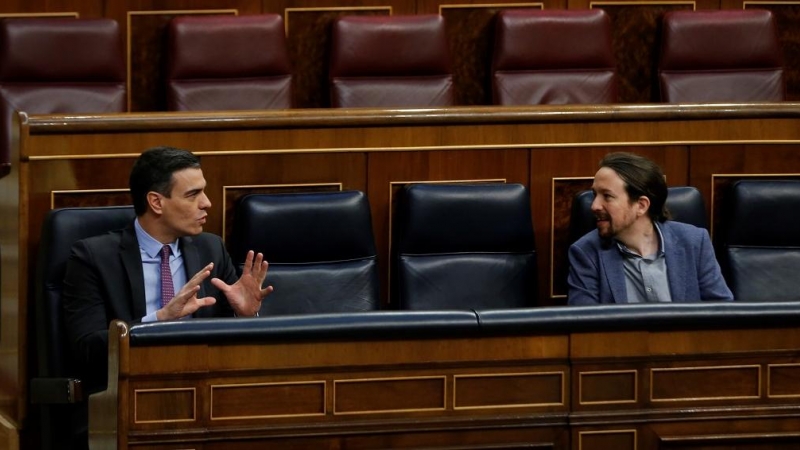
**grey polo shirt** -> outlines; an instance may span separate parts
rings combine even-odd
[[[616,242],[623,259],[623,269],[625,276],[628,303],[645,303],[668,302],[672,301],[667,275],[667,269],[665,257],[665,246],[662,233],[658,224],[654,223],[659,239],[659,249],[655,254],[642,256],[632,251],[620,242]]]

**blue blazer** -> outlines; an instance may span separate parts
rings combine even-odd
[[[705,229],[678,222],[668,221],[659,224],[664,241],[668,281],[673,302],[695,302],[703,300],[733,300],[733,296],[721,274],[708,233]],[[570,266],[568,277],[569,293],[568,304],[573,305],[584,305],[614,303],[628,303],[625,278],[623,270],[623,258],[616,244],[611,240],[600,238],[597,230],[593,230],[574,243],[568,250]]]

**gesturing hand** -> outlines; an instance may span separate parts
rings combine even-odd
[[[210,263],[193,276],[175,296],[163,307],[156,312],[157,320],[175,320],[192,314],[200,308],[206,306],[213,305],[217,300],[213,297],[197,298],[197,294],[200,289],[201,283],[210,275],[214,263]]]
[[[263,260],[263,254],[259,253],[255,256],[253,251],[249,251],[244,264],[242,275],[235,284],[229,285],[219,278],[212,278],[211,283],[226,295],[227,299],[238,316],[255,316],[260,309],[261,302],[267,295],[273,291],[273,287],[269,286],[262,288],[268,269],[268,262]]]

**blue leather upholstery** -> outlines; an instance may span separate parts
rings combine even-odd
[[[751,301],[800,301],[800,279],[797,270],[800,265],[800,230],[796,227],[800,220],[800,180],[743,180],[735,183],[731,189],[725,222],[728,227],[724,237],[725,260],[723,266],[726,279],[736,300]]]
[[[86,434],[87,416],[84,402],[77,405],[58,404],[80,399],[80,392],[68,393],[71,388],[69,379],[74,379],[78,372],[72,363],[71,350],[63,326],[61,296],[66,265],[73,243],[81,239],[101,234],[127,226],[135,217],[133,207],[93,207],[89,208],[64,208],[50,211],[43,224],[38,257],[35,287],[35,330],[38,359],[37,377],[32,382],[32,401],[43,404],[41,408],[43,447],[56,449],[85,448],[88,442]]]
[[[673,220],[694,225],[698,227],[709,229],[704,202],[701,194],[696,188],[689,186],[680,186],[678,187],[669,187],[666,205],[671,214]],[[570,220],[569,237],[570,244],[576,241],[582,236],[596,228],[596,220],[591,211],[591,206],[594,196],[590,189],[577,194],[573,200]]]
[[[482,309],[471,311],[378,311],[367,313],[318,314],[293,315],[244,319],[200,319],[188,321],[161,322],[132,325],[129,333],[131,346],[176,345],[204,342],[250,341],[255,342],[281,342],[295,340],[310,340],[327,341],[339,339],[433,339],[449,337],[480,337],[484,336],[540,334],[548,332],[573,333],[601,331],[644,330],[732,329],[749,326],[756,322],[761,326],[784,326],[800,321],[800,304],[781,302],[756,303],[728,302],[607,305],[601,308],[560,307],[494,309]]]
[[[380,308],[377,256],[372,229],[369,204],[364,194],[358,191],[300,194],[254,194],[243,197],[236,207],[233,234],[229,249],[234,262],[241,267],[249,249],[264,253],[269,269],[266,282],[276,289],[262,303],[260,315],[366,311]]]
[[[522,307],[534,305],[536,300],[537,268],[533,229],[528,191],[522,184],[487,184],[418,184],[406,186],[400,196],[395,214],[392,269],[394,273],[391,302],[400,308],[418,310]]]

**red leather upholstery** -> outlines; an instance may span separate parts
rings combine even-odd
[[[246,16],[183,16],[174,18],[170,23],[168,30],[169,59],[167,73],[168,109],[181,111],[204,110],[282,109],[291,107],[291,69],[286,48],[284,25],[281,16],[275,14]]]
[[[785,78],[775,22],[772,13],[764,10],[728,10],[724,11],[684,11],[667,13],[664,18],[659,75],[662,101],[670,102],[717,102],[780,101],[785,99]]]
[[[332,107],[404,107],[449,106],[453,104],[453,85],[443,19],[440,15],[418,15],[414,16],[348,16],[337,19],[333,25],[331,62],[330,67]]]
[[[606,13],[600,9],[583,11],[575,10],[533,10],[518,9],[501,11],[497,16],[492,69],[493,103],[504,105],[599,103],[612,103],[617,100],[616,65],[612,50],[610,21]]]
[[[11,123],[14,111],[24,111],[30,114],[69,113],[98,113],[123,112],[126,108],[125,70],[118,24],[111,19],[67,19],[16,18],[0,20],[0,160],[2,176],[10,170]]]

